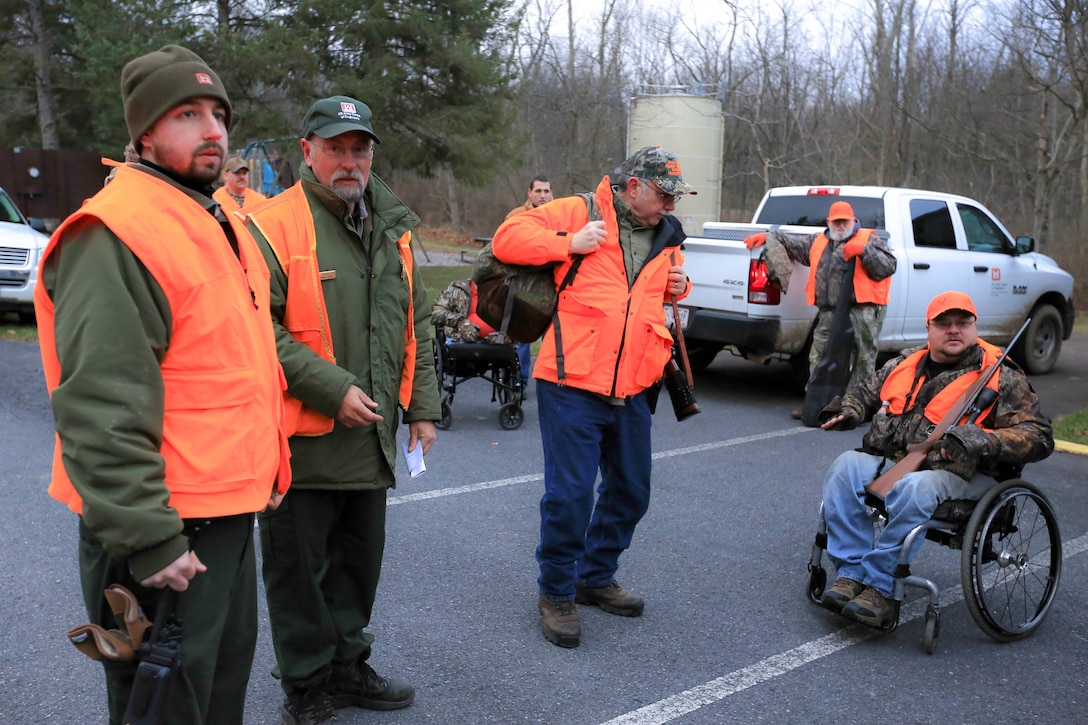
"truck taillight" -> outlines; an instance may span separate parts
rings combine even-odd
[[[776,305],[780,303],[780,288],[769,279],[766,263],[761,259],[752,259],[750,263],[748,291],[748,304],[755,304]]]

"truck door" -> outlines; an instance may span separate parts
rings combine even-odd
[[[1005,230],[982,208],[963,202],[956,202],[956,209],[970,259],[970,294],[979,311],[978,332],[982,337],[996,342],[1009,339],[1028,313],[1029,278],[1033,271],[1031,263],[1013,255],[1015,244]]]
[[[949,290],[968,291],[971,279],[970,265],[965,250],[958,247],[955,228],[948,202],[940,199],[916,197],[907,199],[913,237],[913,246],[905,245],[907,250],[906,269],[899,268],[893,278],[891,293],[893,297],[905,295],[902,337],[907,345],[923,344],[927,338],[925,312],[932,297]]]

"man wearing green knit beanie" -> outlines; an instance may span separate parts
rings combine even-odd
[[[277,505],[291,482],[266,266],[259,248],[240,220],[224,213],[210,194],[227,157],[232,108],[221,79],[197,54],[173,44],[130,61],[120,75],[126,125],[139,160],[118,166],[111,182],[60,225],[44,254],[35,297],[46,381],[51,394],[57,436],[50,495],[79,515],[79,564],[83,598],[91,623],[72,631],[77,648],[104,663],[111,725],[130,722],[241,724],[257,633],[257,590],[253,533],[255,513]],[[162,628],[181,656],[169,675],[145,676],[153,658],[136,659],[148,619],[161,610],[170,626]]]

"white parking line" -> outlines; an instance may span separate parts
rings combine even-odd
[[[543,480],[542,474],[532,474],[424,492],[389,497],[387,505],[393,505],[457,495],[530,482]],[[739,445],[803,433],[817,431],[821,429],[800,427],[741,437],[654,453],[651,458],[655,460]]]
[[[716,703],[748,688],[790,672],[806,664],[876,636],[880,631],[859,624],[855,624],[821,638],[768,658],[757,663],[607,721],[600,725],[662,725],[705,706]],[[925,596],[904,606],[900,614],[900,624],[923,617],[929,598]],[[1070,542],[1063,542],[1063,560],[1088,550],[1088,533]],[[956,603],[964,599],[961,585],[941,590],[941,607]]]

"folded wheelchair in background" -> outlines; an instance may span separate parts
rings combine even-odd
[[[441,408],[442,419],[435,426],[442,430],[448,430],[452,424],[452,407],[458,385],[474,378],[480,378],[490,383],[492,387],[491,401],[500,403],[498,421],[501,428],[511,430],[519,428],[524,420],[524,412],[522,408],[525,392],[522,382],[522,372],[516,348],[513,344],[495,344],[481,341],[468,343],[447,341],[441,328],[436,328],[433,340],[435,368],[442,397]]]

